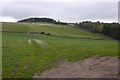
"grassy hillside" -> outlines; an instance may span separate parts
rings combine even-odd
[[[58,37],[46,35],[38,34],[33,34],[33,38],[31,41],[28,39],[28,35],[25,33],[17,33],[3,32],[2,35],[2,60],[3,73],[2,73],[4,78],[14,77],[19,78],[29,78],[33,76],[35,74],[33,73],[42,72],[53,67],[60,61],[64,60],[71,61],[75,61],[82,60],[89,57],[97,55],[98,56],[117,56],[118,54],[118,41],[107,38],[104,36],[92,33],[78,28],[74,26],[64,25],[60,25],[45,23],[20,23],[3,23],[2,30],[5,31],[24,32],[42,32],[49,33],[54,35],[67,36],[65,37]],[[90,38],[94,38],[105,39],[103,40],[98,40],[82,38],[73,38],[74,37],[82,37],[80,36]],[[70,36],[72,36],[72,38],[67,38]]]
[[[5,31],[9,31],[22,32],[27,32],[28,30],[28,26],[24,25],[25,24],[13,23],[3,22],[2,25],[2,30]]]
[[[17,77],[26,78],[31,77],[35,74],[34,73],[40,72],[44,72],[43,71],[51,68],[55,66],[58,62],[62,60],[73,61],[81,60],[88,57],[95,55],[100,56],[117,56],[118,52],[118,42],[113,40],[101,40],[83,39],[65,38],[50,36],[38,34],[34,34],[34,36],[33,38],[41,41],[45,43],[46,44],[37,43],[35,40],[31,41],[31,43],[28,42],[28,38],[26,34],[27,33],[12,33],[4,32],[3,35],[3,44],[2,48],[3,52],[3,77],[7,78],[10,77]]]
[[[45,32],[46,34],[49,33],[53,35],[68,36],[77,37],[81,37],[96,38],[103,39],[107,37],[103,36],[93,33],[86,31],[82,29],[78,29],[80,28],[74,26],[73,28],[73,26],[65,25],[61,25],[46,23],[30,23],[32,24],[28,23],[3,23],[3,27],[2,27],[4,31],[10,31],[25,32],[29,31],[34,32]]]

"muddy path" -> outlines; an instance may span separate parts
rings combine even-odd
[[[74,62],[69,62],[65,61],[61,63],[58,65],[56,66],[58,67],[42,72],[44,73],[38,73],[33,76],[33,78],[117,78],[118,76],[118,58],[116,57],[92,57],[87,59],[86,59],[82,61]]]

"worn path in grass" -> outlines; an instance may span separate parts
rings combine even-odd
[[[57,67],[50,70],[46,71],[42,73],[35,74],[33,77],[34,78],[116,78],[118,75],[118,58],[116,57],[91,57],[93,58],[86,59],[82,61],[74,62],[67,62],[67,61],[60,63]]]

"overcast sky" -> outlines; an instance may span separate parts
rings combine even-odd
[[[0,21],[9,22],[16,22],[18,20],[27,18],[32,17],[45,17],[54,18],[52,19],[68,22],[74,22],[89,21],[93,21],[110,22],[117,22],[118,20],[118,1],[120,0],[57,0],[38,0],[19,0],[21,1],[15,0],[3,0],[2,2],[1,0],[0,6],[2,10],[1,9]]]

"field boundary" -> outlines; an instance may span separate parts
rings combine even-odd
[[[107,40],[105,39],[97,38],[85,37],[79,37],[67,36],[55,35],[48,33],[47,34],[40,32],[29,32],[35,34],[40,34],[50,36],[58,37],[65,38],[70,38],[79,39],[83,38],[81,39],[86,39],[99,40]],[[0,31],[0,32],[4,32],[15,33],[29,33],[27,32],[22,32],[10,31]]]

